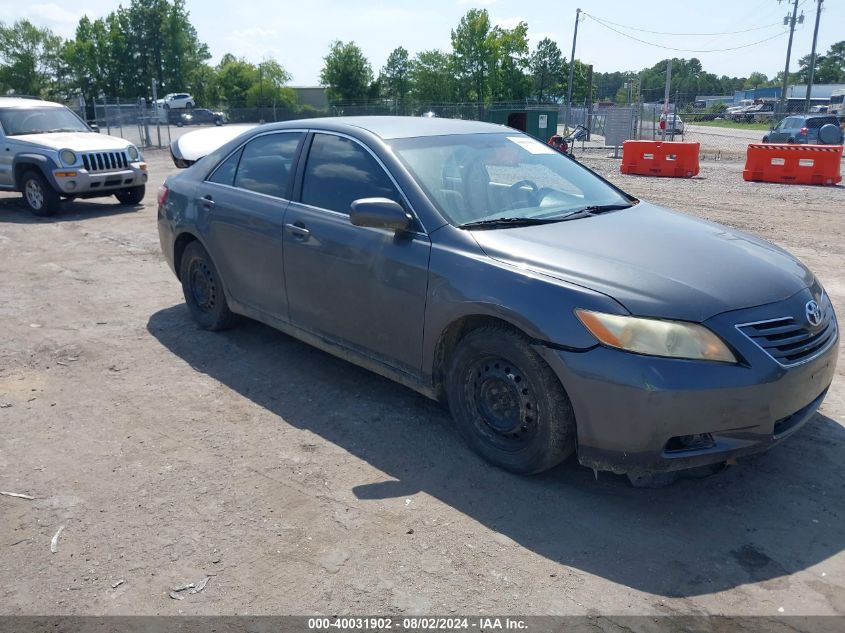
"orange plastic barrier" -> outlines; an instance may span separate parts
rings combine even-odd
[[[629,140],[623,143],[623,155],[621,167],[621,173],[630,174],[688,178],[699,174],[699,152],[700,144],[696,142],[674,142]]]
[[[843,152],[843,145],[749,144],[747,151],[747,157],[743,175],[744,180],[751,181],[816,185],[833,185],[841,182],[841,163]]]

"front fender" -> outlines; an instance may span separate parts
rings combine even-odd
[[[60,190],[53,174],[53,169],[59,168],[59,165],[49,157],[39,154],[22,153],[15,156],[12,162],[12,172],[14,175],[16,189],[21,190],[21,184],[20,179],[27,170],[31,167],[37,168],[40,173],[45,177],[54,189]]]
[[[434,235],[430,264],[423,350],[423,373],[432,376],[437,362],[437,348],[442,336],[454,322],[469,316],[492,317],[509,323],[539,343],[574,351],[591,349],[598,343],[575,316],[574,309],[581,308],[619,314],[628,314],[620,304],[607,295],[533,271],[495,260],[484,254],[474,241],[454,232],[444,241],[445,234],[438,230]],[[447,243],[452,240],[459,241],[460,245]]]

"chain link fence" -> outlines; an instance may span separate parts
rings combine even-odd
[[[744,157],[749,143],[760,142],[773,122],[773,116],[764,112],[737,117],[712,108],[678,108],[677,125],[672,125],[672,114],[665,130],[661,127],[662,104],[638,104],[619,106],[601,103],[588,108],[582,103],[569,108],[564,104],[539,104],[531,101],[503,102],[481,105],[477,103],[402,103],[386,100],[367,103],[335,104],[322,109],[306,105],[274,104],[259,106],[235,103],[209,109],[224,123],[265,123],[323,116],[382,116],[391,115],[420,116],[433,115],[438,117],[471,120],[489,120],[491,111],[505,109],[558,108],[558,133],[565,135],[580,124],[589,129],[590,135],[578,144],[582,151],[605,151],[609,149],[604,138],[604,127],[609,113],[620,107],[634,108],[634,115],[628,139],[680,141],[699,142],[702,160],[738,160]],[[187,110],[157,108],[143,100],[128,100],[117,98],[101,98],[86,108],[84,103],[68,103],[69,107],[99,127],[101,132],[123,138],[144,149],[168,147],[172,140],[196,127],[184,115]]]

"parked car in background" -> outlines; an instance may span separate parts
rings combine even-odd
[[[767,103],[760,103],[749,106],[733,114],[732,119],[737,122],[743,122],[747,123],[756,122],[764,122],[771,119],[774,114],[774,103],[765,102]]]
[[[843,143],[843,133],[838,118],[832,115],[790,115],[782,120],[769,132],[762,139],[764,143],[776,143],[823,144],[837,145]]]
[[[203,108],[195,108],[191,110],[180,114],[180,118],[177,125],[196,125],[207,124],[222,125],[228,122],[226,114],[221,111],[216,112]]]
[[[460,435],[485,459],[512,472],[533,473],[553,467],[574,453],[589,468],[626,473],[636,485],[653,481],[652,474],[708,466],[768,448],[793,434],[815,415],[835,374],[839,334],[831,300],[811,271],[787,252],[762,239],[636,199],[558,151],[521,132],[488,123],[437,118],[375,116],[298,120],[255,127],[222,145],[183,172],[169,177],[159,191],[158,228],[162,252],[181,284],[190,315],[202,329],[221,330],[235,325],[237,314],[256,319],[448,404]],[[214,137],[228,128],[211,128],[186,134]]]
[[[22,192],[24,205],[36,216],[51,216],[59,210],[62,199],[106,197],[114,195],[121,204],[138,204],[144,197],[147,178],[147,167],[138,148],[124,139],[97,133],[73,112],[63,105],[34,98],[0,97],[0,147],[5,148],[0,155],[0,190]]]
[[[163,99],[159,100],[164,109],[189,109],[193,108],[196,102],[192,95],[185,93],[172,93],[166,95]]]
[[[668,116],[665,114],[661,114],[660,120],[661,124],[665,123],[665,128],[667,133],[684,134],[685,126],[684,122],[679,115],[673,113],[669,113]],[[661,129],[663,129],[663,125],[661,125]]]

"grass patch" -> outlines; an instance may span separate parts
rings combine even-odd
[[[689,121],[688,125],[697,125],[709,127],[717,127],[750,130],[755,130],[770,131],[771,123],[759,122],[747,123],[728,120],[714,120],[712,121],[701,121],[697,122]]]

